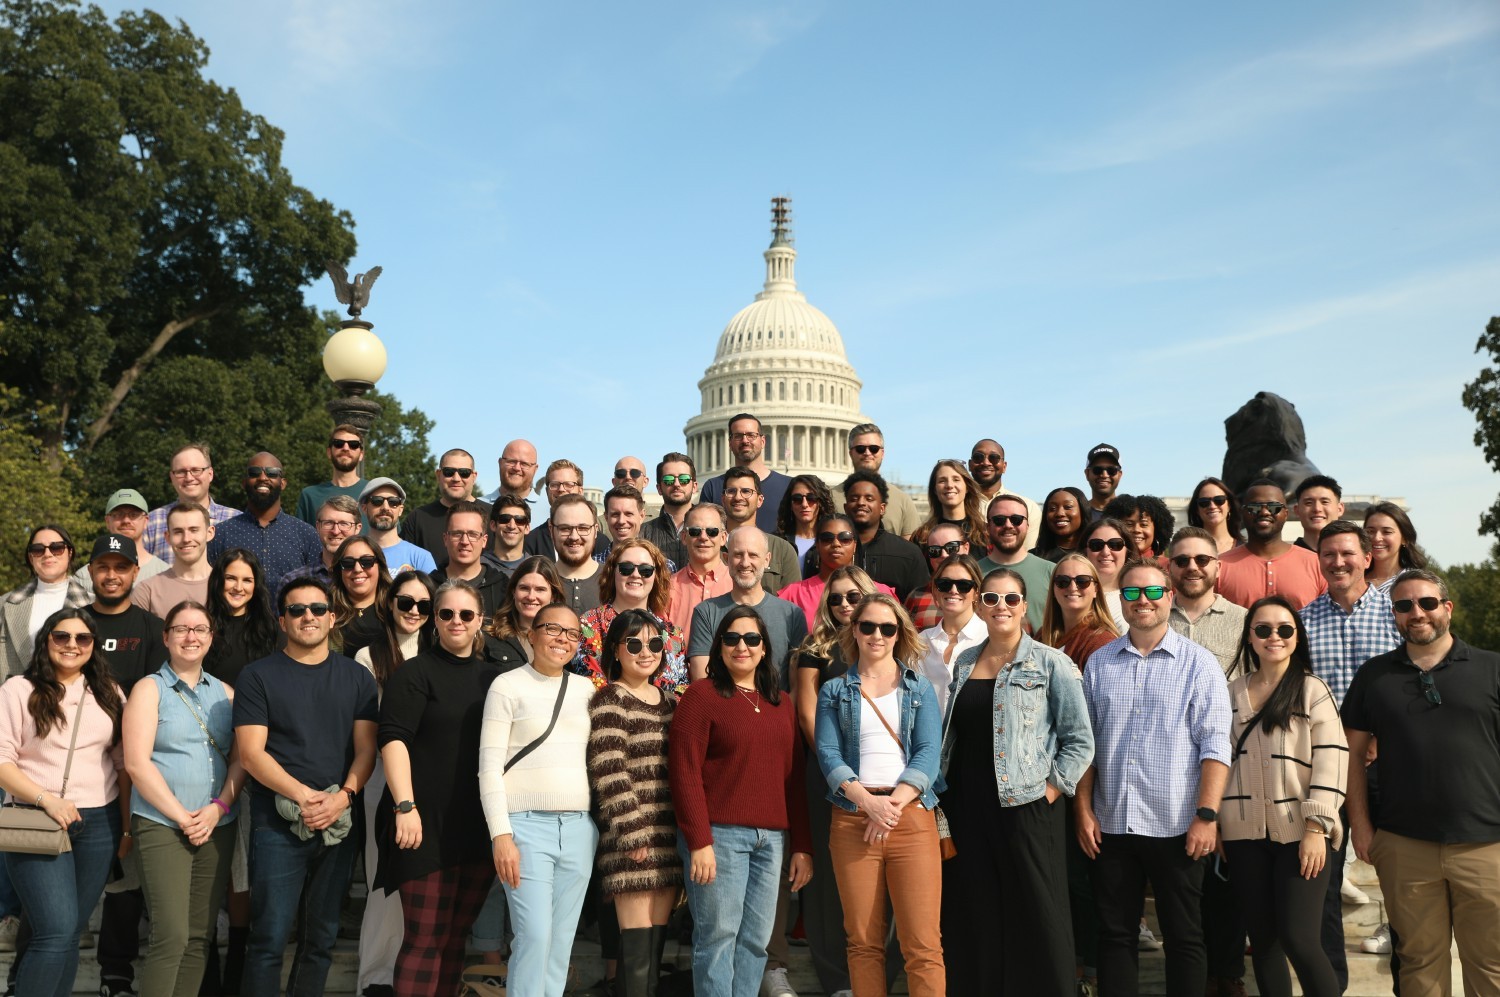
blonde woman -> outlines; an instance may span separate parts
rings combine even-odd
[[[1042,626],[1035,638],[1046,645],[1063,651],[1082,669],[1093,652],[1120,635],[1104,593],[1098,572],[1089,558],[1076,552],[1060,559],[1052,577]]]

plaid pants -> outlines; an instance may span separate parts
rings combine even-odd
[[[467,935],[484,902],[495,874],[488,862],[447,867],[400,884],[399,892],[405,926],[404,937],[396,961],[393,985],[396,997],[426,997],[456,993],[463,968]]]

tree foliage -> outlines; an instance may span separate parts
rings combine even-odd
[[[1463,390],[1462,403],[1474,414],[1478,424],[1474,436],[1474,443],[1482,449],[1486,459],[1495,469],[1500,469],[1500,317],[1490,318],[1483,335],[1479,339],[1474,351],[1488,354],[1490,362]],[[1500,498],[1481,517],[1478,533],[1500,539]]]
[[[1475,646],[1493,650],[1500,649],[1500,566],[1493,556],[1483,563],[1453,566],[1442,571],[1454,602],[1452,632],[1465,641]]]
[[[8,492],[6,500],[0,504],[0,592],[8,592],[29,577],[24,547],[32,529],[44,523],[55,523],[67,529],[78,546],[85,549],[102,525],[102,506],[93,508],[85,497],[80,469],[67,455],[56,470],[43,461],[35,424],[55,417],[55,413],[31,403],[17,389],[0,384],[0,481],[4,481]]]

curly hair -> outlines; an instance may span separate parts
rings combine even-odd
[[[647,600],[647,608],[657,617],[664,617],[670,602],[671,592],[670,578],[665,557],[653,543],[641,538],[632,538],[613,544],[599,575],[600,605],[613,605],[616,595],[615,571],[624,552],[634,549],[642,549],[648,554],[655,569],[651,591]]]
[[[818,476],[811,474],[802,474],[791,479],[777,509],[776,534],[790,541],[796,536],[796,522],[792,507],[792,499],[793,489],[800,485],[808,489],[817,503],[818,514],[814,521],[834,511],[831,494],[826,484]]]

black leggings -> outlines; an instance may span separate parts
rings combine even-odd
[[[1287,964],[1289,959],[1307,997],[1340,997],[1340,987],[1320,940],[1320,926],[1331,863],[1337,860],[1339,854],[1330,848],[1323,869],[1310,881],[1300,875],[1299,844],[1280,844],[1266,839],[1226,841],[1224,845],[1231,869],[1230,880],[1239,899],[1254,952],[1253,965],[1259,992],[1266,997],[1290,997],[1292,990]]]

